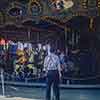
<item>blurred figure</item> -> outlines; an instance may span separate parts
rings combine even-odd
[[[5,52],[2,50],[0,53],[0,69],[4,69],[5,70],[6,65]]]

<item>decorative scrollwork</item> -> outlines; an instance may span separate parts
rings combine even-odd
[[[14,7],[9,10],[9,14],[12,16],[18,16],[22,15],[22,9],[18,7]]]
[[[60,12],[61,12],[72,7],[73,7],[74,3],[72,0],[51,0],[50,2],[52,3],[50,5],[53,10],[53,11]]]
[[[32,16],[37,16],[41,14],[42,12],[42,5],[39,0],[30,0],[29,5],[29,11]]]
[[[10,16],[19,17],[17,16],[22,16],[24,11],[26,10],[22,7],[24,7],[21,3],[17,2],[13,2],[9,7],[8,9],[8,13]]]

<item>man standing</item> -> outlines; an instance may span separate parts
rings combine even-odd
[[[46,100],[51,100],[51,88],[53,85],[53,91],[55,95],[55,100],[60,100],[59,87],[59,82],[61,77],[61,73],[60,62],[58,56],[54,54],[54,50],[52,49],[50,49],[50,51],[46,57],[45,56],[44,65],[44,70],[46,73],[47,77],[47,81],[46,94]]]

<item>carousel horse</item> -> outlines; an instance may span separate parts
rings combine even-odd
[[[28,56],[27,58],[26,55],[24,51],[25,50],[17,50],[16,55],[17,53],[17,59],[15,61],[15,73],[17,74],[22,71],[24,71],[25,66],[25,62],[26,64],[28,60]]]

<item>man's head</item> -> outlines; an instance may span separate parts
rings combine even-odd
[[[50,53],[55,53],[55,49],[54,48],[50,48]]]
[[[55,53],[55,48],[53,44],[52,43],[48,43],[46,47],[47,47],[47,51],[48,55],[52,53]]]

